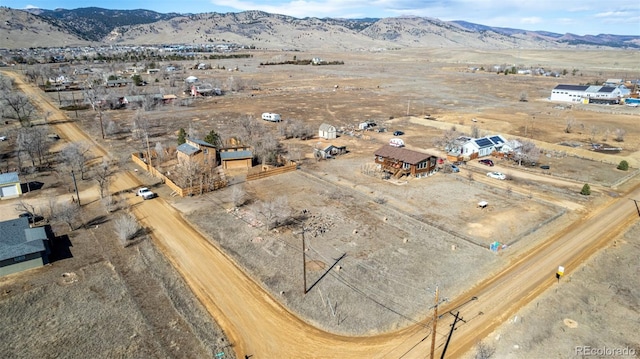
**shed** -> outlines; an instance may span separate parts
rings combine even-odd
[[[0,174],[0,199],[16,198],[22,195],[20,180],[17,172],[9,172],[7,173]]]
[[[331,139],[335,139],[337,136],[337,131],[335,126],[328,124],[324,123],[320,125],[318,137],[321,138],[329,140]]]
[[[15,219],[0,222],[0,276],[16,273],[25,270],[40,267],[48,262],[48,254],[49,250],[46,242],[47,238],[44,227],[29,228],[29,219],[25,217]]]
[[[194,83],[198,81],[198,78],[195,76],[190,76],[185,79],[185,82],[190,83]]]

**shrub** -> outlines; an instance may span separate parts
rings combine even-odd
[[[622,160],[617,167],[617,169],[621,170],[626,171],[629,169],[629,165],[627,161],[626,160]]]
[[[590,186],[588,184],[584,184],[584,185],[580,193],[583,195],[587,196],[591,194]]]

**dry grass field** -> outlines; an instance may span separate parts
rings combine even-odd
[[[329,143],[347,146],[349,153],[332,160],[316,162],[310,154],[320,140],[285,140],[282,146],[305,155],[297,172],[247,183],[242,173],[230,173],[230,188],[192,198],[173,198],[166,186],[153,187],[270,292],[307,321],[331,331],[360,335],[388,331],[428,317],[436,285],[444,297],[453,297],[498,270],[523,251],[534,246],[618,194],[630,175],[614,168],[622,158],[628,159],[635,174],[640,161],[639,109],[622,106],[565,105],[548,102],[551,89],[559,83],[578,84],[614,78],[638,78],[635,53],[615,50],[551,51],[514,50],[500,51],[425,49],[380,52],[291,53],[283,52],[255,53],[251,59],[212,60],[212,71],[185,70],[178,76],[194,76],[223,88],[232,81],[250,84],[243,91],[227,91],[223,97],[198,98],[188,106],[171,105],[143,113],[154,122],[151,144],[175,145],[179,127],[204,137],[212,128],[225,138],[241,134],[240,119],[248,115],[262,124],[265,136],[279,137],[279,125],[259,121],[261,112],[277,112],[290,122],[302,122],[314,128],[325,122],[347,130],[368,119],[392,132],[340,137]],[[622,328],[614,331],[601,331],[600,341],[591,340],[590,332],[571,334],[577,345],[621,344],[637,345],[623,330],[633,327],[633,313],[637,313],[637,294],[622,281],[618,284],[627,295],[610,308],[616,315],[578,315],[575,311],[596,302],[613,300],[605,286],[588,287],[597,272],[599,278],[637,276],[637,265],[612,266],[612,252],[628,264],[639,252],[631,230],[628,238],[587,264],[584,271],[571,276],[568,285],[522,310],[526,322],[508,323],[487,341],[500,357],[539,357],[550,352],[539,349],[542,344],[557,348],[557,356],[564,357],[565,348],[544,323],[555,323],[556,334],[566,329],[551,318],[571,317],[581,325]],[[476,125],[482,134],[500,133],[506,137],[535,139],[544,152],[540,162],[552,166],[549,171],[500,162],[495,166],[509,176],[508,182],[486,178],[488,168],[471,161],[457,174],[439,173],[429,178],[385,181],[362,170],[373,163],[373,152],[387,142],[394,130],[402,130],[409,148],[440,153],[433,140],[452,127],[464,132]],[[94,112],[80,111],[77,123],[118,157],[125,160],[131,152],[144,150],[144,143],[132,140],[129,132],[134,110],[106,111],[107,118],[116,122],[123,132],[102,141]],[[285,195],[294,220],[274,230],[266,230],[259,204]],[[569,71],[565,78],[511,75],[469,69],[504,64]],[[122,289],[116,297],[105,297],[105,304],[117,301],[136,303],[125,281],[100,262],[88,268],[97,273],[96,281],[108,279]],[[345,65],[319,66],[260,66],[260,62],[289,60],[320,56],[329,61],[345,61]],[[145,318],[145,311],[132,305],[131,314],[122,324],[124,334],[138,330],[140,339],[147,335],[138,318]],[[182,356],[168,350],[166,338],[145,347],[114,349],[123,355],[154,352],[153,344],[167,351],[158,356]],[[170,87],[166,80],[150,78],[145,93],[164,92],[182,96],[183,87]],[[600,154],[589,151],[591,141],[623,147],[618,154]],[[306,243],[307,294],[303,294],[302,246],[303,229]],[[247,203],[236,209],[232,200],[234,187],[247,193]],[[487,250],[493,240],[508,244],[499,254]],[[626,131],[624,142],[614,142],[611,134],[616,128]],[[594,193],[587,198],[578,193],[585,182],[591,185]],[[40,284],[39,291],[54,291],[53,285]],[[575,122],[571,134],[564,131],[568,120]],[[485,210],[476,207],[481,199],[491,203]],[[113,346],[105,342],[104,348],[119,348],[115,336]],[[580,293],[571,301],[561,300],[572,293]],[[91,294],[90,283],[78,295]],[[436,120],[424,120],[427,113]],[[524,93],[528,101],[519,101]]]

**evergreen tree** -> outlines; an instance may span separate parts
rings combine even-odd
[[[178,135],[178,141],[177,139],[178,145],[184,144],[186,141],[186,131],[183,129],[185,128],[180,128]]]
[[[587,196],[591,194],[590,186],[588,184],[584,184],[584,185],[580,193],[583,195]]]
[[[629,165],[627,161],[626,160],[622,160],[619,164],[617,168],[617,169],[621,170],[626,171],[629,169]]]
[[[204,141],[213,145],[216,147],[220,147],[221,140],[219,135],[213,130],[212,129],[206,137],[205,137]]]

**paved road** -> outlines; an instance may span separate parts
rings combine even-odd
[[[181,274],[194,292],[225,331],[238,357],[249,355],[256,359],[269,358],[427,358],[430,346],[429,330],[425,326],[429,320],[392,333],[363,337],[341,336],[319,330],[292,314],[250,277],[230,258],[184,220],[179,213],[161,198],[145,201],[131,195],[129,199],[134,213],[152,232],[153,240]],[[640,198],[640,186],[636,186],[628,195],[611,201],[535,249],[514,260],[506,269],[472,288],[466,293],[441,308],[441,313],[458,308],[467,322],[459,327],[447,353],[449,357],[457,357],[469,349],[519,309],[552,285],[557,285],[554,275],[558,265],[564,265],[569,273],[582,261],[638,220],[633,203],[628,198]],[[16,78],[22,90],[36,100],[41,108],[52,113],[51,119],[58,132],[69,141],[90,140],[73,122],[66,121],[65,115],[56,109],[38,89],[23,84]],[[112,186],[113,191],[132,190],[141,185],[132,173],[119,173]],[[451,318],[445,317],[440,321],[437,339],[437,350],[441,351]],[[96,145],[94,154],[108,155],[103,148]],[[477,300],[469,301],[474,296]]]

